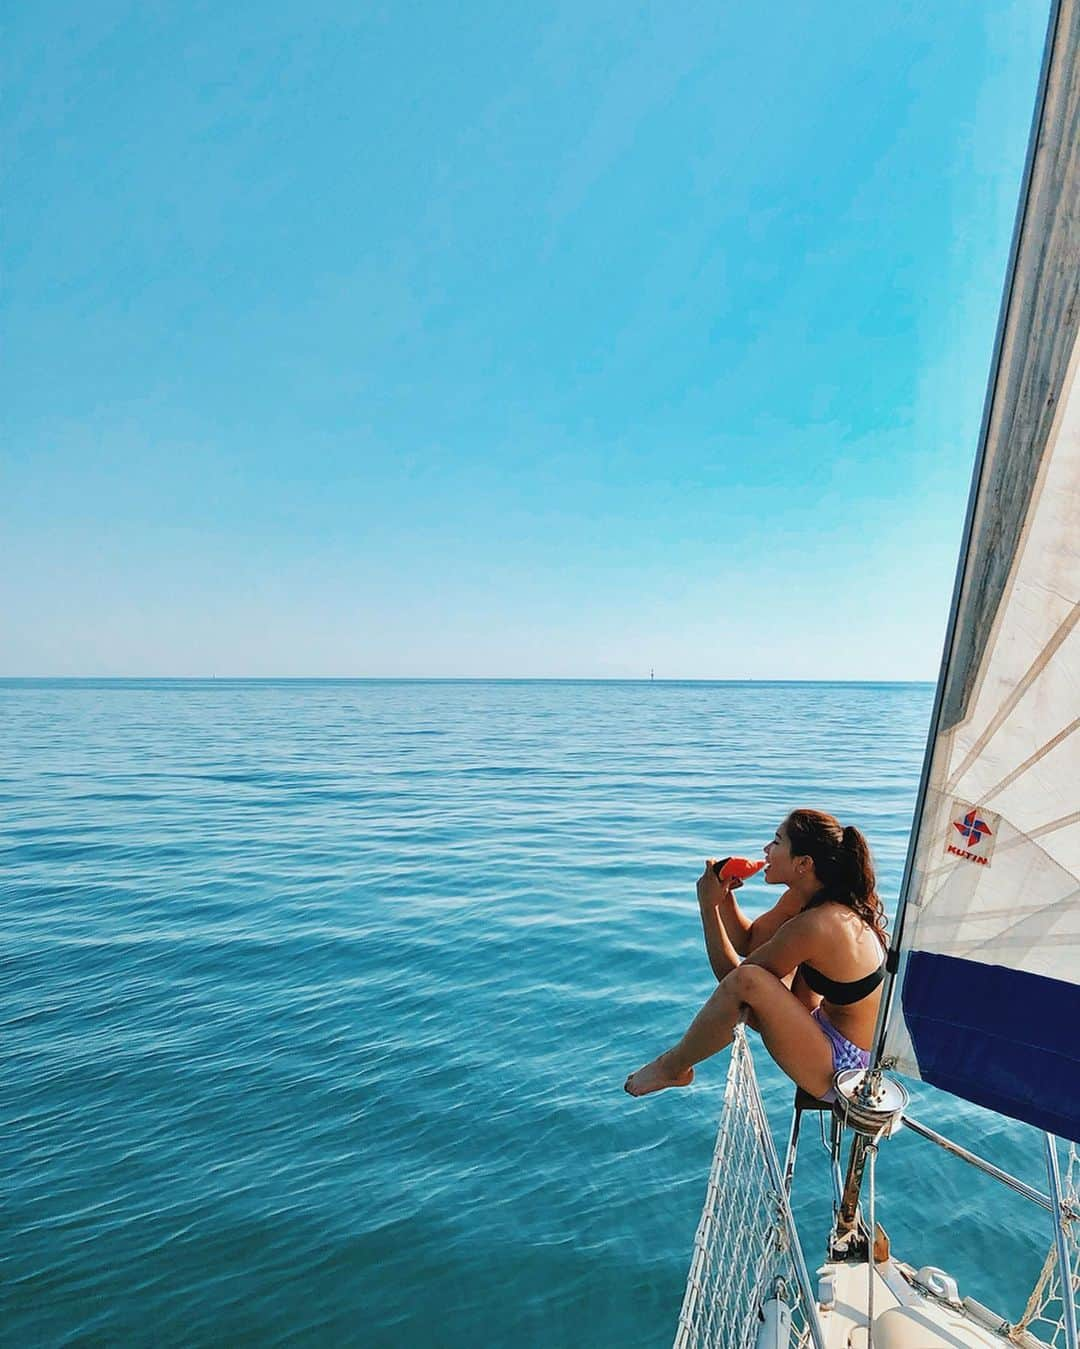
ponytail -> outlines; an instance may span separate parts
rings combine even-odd
[[[842,826],[832,815],[812,810],[796,810],[787,818],[786,827],[793,856],[810,856],[822,887],[806,906],[813,907],[825,902],[838,902],[852,909],[872,928],[882,944],[886,945],[886,918],[877,890],[872,856],[865,836],[854,825]]]

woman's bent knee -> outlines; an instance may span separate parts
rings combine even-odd
[[[744,962],[727,977],[726,983],[730,980],[732,984],[731,991],[737,995],[741,1001],[752,1002],[755,994],[765,989],[776,986],[779,982],[775,975],[762,967]]]

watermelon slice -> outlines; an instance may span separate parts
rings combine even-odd
[[[718,879],[723,880],[736,879],[745,881],[764,868],[766,864],[764,860],[754,861],[739,857],[729,857],[714,863],[713,869]]]

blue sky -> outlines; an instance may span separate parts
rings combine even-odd
[[[7,41],[2,524],[6,544],[0,674],[511,676],[902,679],[935,678],[1041,56],[1046,7],[992,0],[924,6],[547,3],[541,5],[261,3],[37,5],[11,17]]]

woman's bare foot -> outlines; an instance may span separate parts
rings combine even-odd
[[[637,1097],[670,1087],[683,1087],[688,1085],[694,1080],[694,1071],[692,1067],[674,1073],[668,1062],[668,1056],[666,1052],[628,1077],[623,1088],[628,1094]]]

